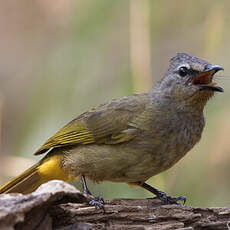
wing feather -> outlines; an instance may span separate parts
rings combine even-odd
[[[129,141],[135,137],[140,131],[137,127],[133,127],[130,125],[132,120],[136,118],[145,108],[145,106],[148,101],[147,94],[140,94],[111,101],[110,103],[104,104],[92,109],[73,120],[61,129],[53,136],[46,141],[35,153],[35,155],[41,154],[47,151],[51,148],[58,148],[66,146],[70,146],[80,144],[91,144],[95,143],[100,144],[117,144]]]

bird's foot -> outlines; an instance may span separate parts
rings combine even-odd
[[[183,196],[175,197],[168,196],[166,193],[159,191],[159,193],[156,198],[160,199],[164,204],[175,204],[180,205],[180,203],[181,201],[183,205],[184,205],[186,201],[186,197]]]
[[[96,197],[89,202],[89,205],[93,206],[97,209],[103,209],[104,213],[105,211],[104,205],[104,201],[103,197],[97,196],[99,197]]]
[[[146,183],[139,183],[138,185],[144,188],[155,195],[157,196],[154,198],[153,199],[157,198],[161,200],[164,204],[175,204],[180,205],[180,203],[178,202],[182,201],[184,206],[186,199],[184,196],[174,197],[169,196],[165,193],[156,188],[153,187]]]
[[[103,209],[104,213],[105,213],[104,203],[104,199],[100,196],[96,197],[92,196],[92,195],[87,186],[86,182],[85,175],[82,175],[80,179],[83,189],[83,194],[87,199],[89,201],[89,205],[93,206],[97,209]]]

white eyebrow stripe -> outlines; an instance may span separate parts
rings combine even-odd
[[[183,64],[177,67],[179,68],[176,69],[180,70],[178,69],[182,67],[186,67],[187,69],[191,69],[190,65],[186,63]]]

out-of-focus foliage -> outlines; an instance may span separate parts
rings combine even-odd
[[[1,146],[0,181],[3,182],[22,171],[34,161],[39,160],[32,155],[47,138],[73,118],[93,106],[114,98],[147,90],[153,84],[162,77],[168,65],[168,60],[177,52],[187,52],[206,59],[212,63],[221,65],[225,67],[225,72],[219,74],[216,80],[225,90],[225,94],[217,94],[208,105],[205,112],[207,124],[201,142],[183,159],[176,166],[164,173],[150,179],[149,183],[166,191],[172,195],[184,195],[188,197],[188,204],[206,206],[214,206],[229,205],[230,183],[229,179],[230,147],[230,92],[229,68],[230,56],[230,4],[229,0],[215,1],[211,0],[195,1],[189,1],[179,0],[175,1],[137,0],[124,1],[120,0],[77,1],[73,0],[42,0],[30,1],[23,0],[19,1],[1,1],[0,6],[0,124]],[[122,197],[150,197],[150,194],[138,188],[130,188],[127,184],[104,183],[94,186],[90,184],[92,191],[107,198]]]

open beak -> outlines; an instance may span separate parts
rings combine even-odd
[[[224,92],[223,88],[216,86],[216,83],[212,81],[215,73],[221,70],[224,70],[224,68],[220,66],[216,65],[213,65],[209,67],[209,68],[202,72],[198,74],[193,78],[192,82],[194,85],[198,85],[200,88],[200,90],[209,90],[221,92]]]

